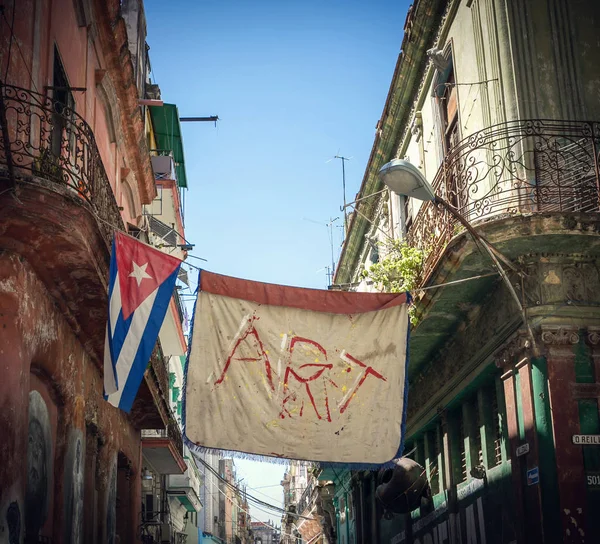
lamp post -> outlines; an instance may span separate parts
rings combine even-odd
[[[433,188],[417,167],[407,161],[399,159],[395,159],[383,165],[379,171],[379,179],[392,191],[398,194],[425,201],[429,200],[445,209],[462,224],[474,239],[478,243],[484,248],[490,257],[521,312],[524,323],[528,330],[532,341],[534,352],[537,350],[533,334],[527,321],[525,310],[516,292],[500,262],[500,259],[515,272],[520,272],[513,264],[484,238],[455,207],[440,196],[436,195]]]

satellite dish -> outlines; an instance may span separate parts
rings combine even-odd
[[[425,474],[425,469],[412,459],[404,457],[394,461],[396,467],[381,470],[379,474],[380,485],[376,488],[375,494],[386,510],[399,514],[408,513],[421,505],[421,498],[428,498],[430,494],[429,483]]]

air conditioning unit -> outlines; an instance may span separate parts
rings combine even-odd
[[[161,156],[152,156],[151,159],[152,167],[155,175],[155,179],[159,180],[162,179],[172,179],[173,162],[171,157],[167,155]]]

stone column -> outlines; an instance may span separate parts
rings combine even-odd
[[[508,449],[511,461],[511,472],[513,488],[513,494],[515,510],[515,530],[518,542],[524,542],[524,521],[522,483],[516,454],[516,450],[519,445],[519,437],[516,396],[515,387],[515,371],[509,367],[502,375],[501,378],[503,383],[506,411],[506,423],[508,434]]]
[[[528,498],[524,492],[525,483],[524,478],[524,472],[521,468],[522,457],[517,455],[517,448],[522,445],[519,429],[518,411],[519,399],[523,407],[523,397],[529,397],[528,401],[532,406],[531,393],[531,387],[521,388],[521,392],[516,390],[516,375],[520,376],[521,368],[526,367],[524,374],[528,373],[527,365],[528,361],[527,355],[530,345],[530,341],[525,333],[520,331],[495,354],[496,365],[503,370],[501,377],[505,399],[507,439],[507,449],[511,462],[511,474],[515,514],[515,531],[518,542],[527,542],[525,535],[530,536],[526,528],[531,520],[525,518],[525,502]],[[536,525],[542,525],[538,513],[534,517]],[[530,432],[535,434],[535,428],[530,421]],[[536,458],[527,462],[532,463],[537,463],[537,451]],[[531,434],[526,435],[526,440],[531,438]],[[520,398],[516,397],[520,393]]]
[[[586,497],[585,476],[581,446],[573,445],[572,436],[580,431],[578,405],[570,394],[571,384],[576,383],[574,346],[579,342],[579,335],[576,328],[556,327],[542,327],[541,339],[545,346],[547,354],[549,384],[553,431],[556,450],[556,468],[558,479],[561,518],[563,531],[562,541],[566,543],[583,543],[588,541],[583,533],[586,526]]]
[[[525,442],[529,448],[529,452],[517,458],[518,462],[516,466],[520,469],[524,464],[526,473],[531,470],[537,469],[540,474],[540,463],[534,406],[531,370],[531,361],[529,357],[525,357],[514,366],[520,380],[521,406],[525,438]],[[541,487],[539,483],[531,485],[527,482],[522,482],[524,495],[527,511],[527,518],[525,522],[525,532],[528,542],[543,542],[543,517],[541,503]]]

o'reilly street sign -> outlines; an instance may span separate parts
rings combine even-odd
[[[573,435],[572,438],[573,443],[577,445],[600,445],[600,435]]]

